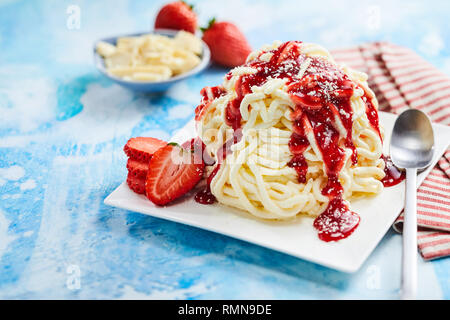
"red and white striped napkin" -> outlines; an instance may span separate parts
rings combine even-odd
[[[450,125],[450,78],[442,73],[411,50],[386,42],[375,42],[347,49],[339,49],[331,52],[338,63],[344,63],[353,68],[369,74],[369,85],[376,95],[379,102],[380,110],[399,113],[408,108],[417,108],[427,113],[433,122]],[[419,188],[417,197],[418,231],[418,243],[419,249],[424,259],[429,260],[439,258],[450,255],[450,150],[449,148]],[[403,221],[403,212],[395,222],[393,226],[396,231],[401,232]]]

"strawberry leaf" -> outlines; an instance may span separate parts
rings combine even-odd
[[[194,6],[193,4],[190,4],[185,1],[181,0],[182,4],[183,3],[190,8],[191,12],[192,10],[193,12]]]
[[[203,32],[207,31],[209,29],[213,26],[216,21],[216,19],[214,16],[213,18],[209,20],[208,25],[206,28],[202,27],[199,29]]]

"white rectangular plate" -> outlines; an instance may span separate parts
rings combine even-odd
[[[145,196],[134,194],[124,182],[112,193],[105,200],[105,204],[193,226],[243,240],[345,272],[353,272],[357,271],[385,234],[403,208],[404,194],[404,182],[396,186],[384,189],[382,193],[373,197],[352,201],[351,205],[353,210],[361,215],[360,225],[350,237],[336,242],[323,242],[318,238],[317,233],[312,224],[313,218],[300,216],[291,221],[281,222],[262,221],[244,212],[220,204],[208,205],[202,205],[195,202],[192,195],[171,205],[164,207],[159,207],[150,202]],[[418,176],[419,186],[446,149],[450,141],[450,127],[434,124],[436,151],[432,166]],[[387,155],[390,137],[396,116],[388,113],[380,112],[380,122],[385,132],[384,151]],[[196,135],[193,119],[173,137],[172,141],[181,143]]]

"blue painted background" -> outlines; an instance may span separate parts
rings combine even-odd
[[[219,84],[226,70],[214,66],[203,74],[179,84],[164,94],[146,95],[135,94],[108,81],[93,68],[92,45],[97,38],[148,30],[162,1],[72,1],[0,1],[0,298],[287,298],[292,299],[397,298],[400,281],[401,236],[390,231],[359,272],[352,275],[344,274],[266,249],[205,231],[106,206],[102,200],[123,181],[126,175],[123,145],[130,136],[147,135],[167,139],[191,118],[202,86]],[[450,33],[448,27],[450,1],[274,1],[193,1],[203,26],[211,16],[234,21],[242,28],[254,48],[274,40],[301,40],[321,43],[329,48],[343,47],[375,40],[387,40],[410,47],[450,76]],[[450,298],[450,258],[427,263],[419,259],[420,298]],[[80,28],[71,28],[69,9],[73,5],[80,9]]]

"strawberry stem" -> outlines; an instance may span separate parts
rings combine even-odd
[[[183,3],[190,8],[191,12],[192,10],[193,12],[194,6],[193,4],[190,4],[185,1],[181,0],[182,4]]]
[[[216,21],[216,19],[214,16],[213,18],[209,20],[208,25],[206,28],[201,27],[200,30],[203,32],[207,31],[209,29],[213,26]]]

